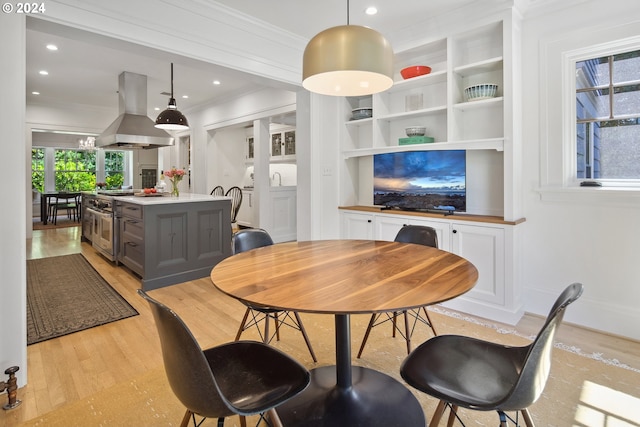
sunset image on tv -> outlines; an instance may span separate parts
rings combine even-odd
[[[466,212],[466,152],[462,150],[443,150],[441,151],[415,151],[380,154],[374,156],[374,204],[390,208],[410,210],[436,210]]]

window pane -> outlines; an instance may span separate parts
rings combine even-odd
[[[639,112],[640,100],[640,85],[636,84],[635,85],[631,85],[615,88],[614,93],[614,116],[637,114]]]
[[[595,118],[608,119],[610,114],[609,103],[609,89],[599,89],[597,90],[593,90],[577,93],[577,100],[578,104],[577,106],[578,120]]]
[[[615,84],[640,80],[640,51],[634,51],[616,55],[615,54],[614,59],[613,83]]]
[[[593,59],[577,62],[576,65],[576,88],[580,89],[607,86],[609,85],[609,57],[604,57],[602,58]]]
[[[83,150],[55,150],[55,191],[77,191],[90,190],[95,188],[95,152]]]
[[[600,158],[601,168],[600,177],[604,179],[638,179],[640,176],[640,124],[636,118],[632,120],[622,120],[603,122],[600,128],[602,152],[600,154]]]
[[[32,188],[40,192],[44,192],[44,149],[40,148],[32,149]]]

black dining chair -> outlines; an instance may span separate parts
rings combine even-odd
[[[435,337],[437,334],[434,327],[426,307],[421,307],[417,309],[390,312],[376,313],[372,314],[360,347],[357,358],[361,358],[363,352],[367,341],[372,329],[377,326],[390,322],[392,323],[392,336],[396,337],[396,331],[405,338],[408,355],[411,351],[411,339],[416,326],[420,323],[427,325],[432,331]],[[429,226],[411,225],[404,225],[398,232],[394,240],[396,242],[411,243],[438,248],[437,234],[435,229]],[[403,314],[404,326],[404,331],[397,326],[397,319],[399,314]]]
[[[237,333],[235,340],[239,340],[243,332],[252,327],[256,327],[261,338],[265,344],[269,344],[273,339],[280,340],[280,327],[284,325],[300,331],[303,337],[314,362],[317,362],[317,359],[301,319],[299,313],[253,306],[245,303],[246,307],[245,313]],[[271,237],[265,230],[254,228],[240,230],[233,234],[232,239],[232,253],[236,254],[250,250],[266,246],[273,245],[273,241]],[[274,320],[275,333],[270,334],[270,319]],[[260,327],[264,321],[264,332]]]
[[[236,223],[236,219],[240,206],[242,202],[242,191],[238,186],[234,186],[229,188],[225,194],[226,197],[231,197],[231,220],[232,224]]]
[[[57,217],[60,210],[64,210],[68,219],[75,221],[80,221],[80,193],[70,193],[60,192],[55,195],[51,204],[50,205],[50,215],[53,219],[53,224],[57,225]]]
[[[224,189],[221,185],[217,185],[211,192],[210,195],[219,196],[224,196],[225,192],[224,193]]]
[[[203,350],[188,328],[176,313],[165,305],[147,295],[143,290],[139,288],[138,292],[150,305],[159,335],[165,370],[171,388],[176,396],[187,409],[181,423],[181,427],[186,427],[191,420],[196,427],[204,420],[196,421],[196,415],[205,418],[217,418],[219,427],[223,427],[225,417],[239,414],[241,426],[246,426],[246,416],[261,414],[257,426],[263,419],[270,425],[278,425],[279,421],[275,408],[298,394],[308,386],[310,379],[309,371],[286,354],[263,343],[252,341],[238,341],[224,344]]]
[[[550,370],[554,336],[562,320],[567,306],[577,300],[583,292],[583,284],[575,283],[568,286],[560,295],[552,307],[543,326],[532,343],[521,348],[485,341],[470,337],[453,335],[441,335],[428,340],[415,349],[404,361],[400,370],[401,376],[410,386],[440,400],[429,426],[438,426],[446,407],[450,407],[448,426],[453,425],[459,407],[480,411],[497,411],[501,427],[506,427],[509,419],[518,423],[517,413],[521,413],[526,427],[534,427],[528,408],[542,395]],[[515,420],[506,415],[506,411],[517,411]]]

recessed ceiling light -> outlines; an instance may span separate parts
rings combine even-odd
[[[43,75],[47,75],[49,74],[46,70],[42,70],[38,72],[40,73],[38,74]]]
[[[373,15],[377,14],[378,11],[376,7],[372,6],[365,8],[365,13],[368,15]]]
[[[34,91],[30,93],[34,94],[32,95],[40,95],[40,92]]]
[[[159,107],[155,107],[154,110],[154,111],[158,111],[161,109]]]
[[[182,97],[183,99],[187,99],[190,97],[187,95],[183,95]]]
[[[59,48],[55,45],[53,44],[49,44],[45,47],[49,50],[53,51],[57,51],[58,49]]]
[[[213,83],[215,85],[219,85],[222,83],[218,80],[214,80]]]

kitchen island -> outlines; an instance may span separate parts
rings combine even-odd
[[[114,197],[114,224],[116,255],[116,262],[124,265],[142,278],[142,289],[149,290],[200,278],[207,277],[216,264],[231,255],[231,220],[230,215],[231,203],[230,198],[186,193],[177,197],[165,195],[125,196]]]

